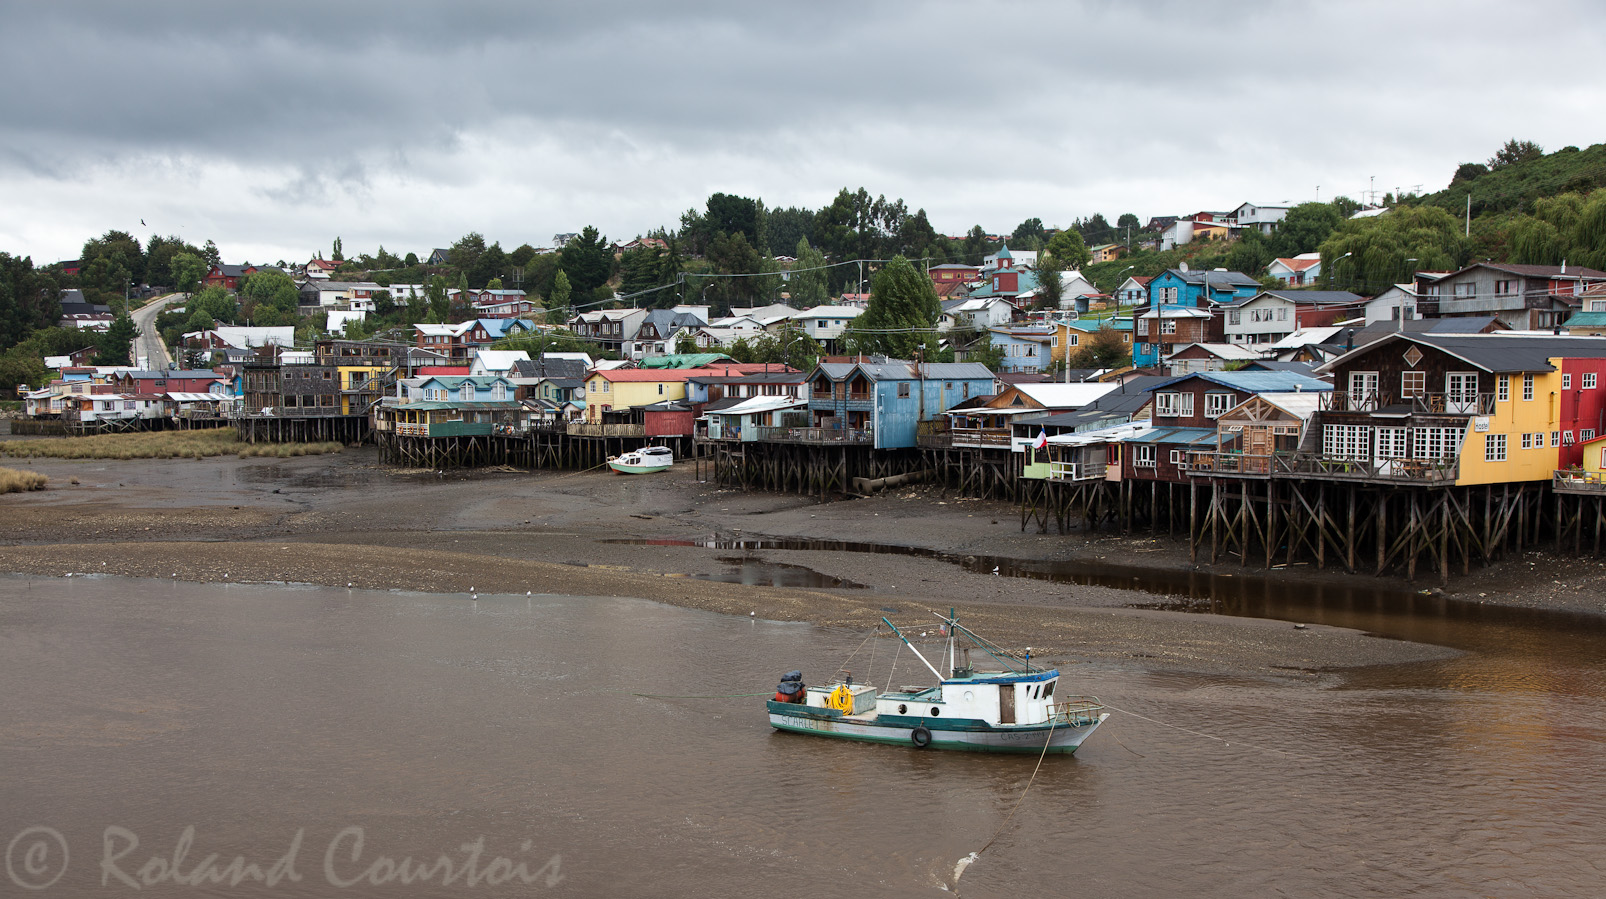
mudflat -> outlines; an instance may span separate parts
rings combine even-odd
[[[701,481],[689,462],[654,475],[497,470],[447,472],[398,470],[379,465],[371,448],[301,458],[108,461],[15,460],[10,464],[50,475],[49,490],[0,497],[0,570],[55,577],[71,572],[196,581],[287,582],[448,593],[536,593],[635,597],[732,614],[867,629],[891,609],[897,621],[959,606],[966,621],[1004,643],[1059,662],[1086,660],[1229,674],[1313,677],[1337,668],[1441,659],[1455,651],[1324,626],[1164,611],[1164,596],[1097,584],[1077,585],[999,575],[958,561],[992,558],[1112,564],[1181,572],[1209,568],[1191,563],[1185,542],[1164,537],[1042,534],[1021,528],[1017,510],[1008,504],[944,496],[929,488],[906,489],[870,498],[821,503],[807,497],[731,491]],[[1371,589],[1438,592],[1469,601],[1601,612],[1606,565],[1532,552],[1439,586],[1293,567],[1266,573],[1227,564],[1218,573]],[[826,583],[851,582],[857,588],[801,589],[703,580],[751,565],[810,570]],[[716,544],[756,538],[790,538],[789,548],[721,548]],[[906,548],[910,553],[842,551],[854,542]]]

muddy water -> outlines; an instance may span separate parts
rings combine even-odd
[[[1606,830],[1606,707],[1599,631],[1534,619],[1433,623],[1472,651],[1449,662],[1321,678],[1231,681],[1100,665],[1067,665],[1073,685],[1121,709],[1075,758],[1048,758],[1007,827],[1037,760],[881,748],[771,732],[756,696],[793,666],[820,680],[860,646],[862,635],[607,599],[441,596],[285,587],[210,586],[78,578],[0,581],[0,840],[13,845],[0,891],[55,875],[59,844],[70,848],[64,874],[41,895],[134,894],[119,877],[169,877],[144,895],[369,895],[938,896],[958,859],[999,837],[961,879],[964,896],[1601,895],[1600,842]],[[184,828],[195,829],[177,872],[188,877],[207,853],[271,866],[288,857],[299,880],[202,888],[171,882]],[[475,885],[374,884],[404,859],[433,862],[444,853],[461,872],[471,857],[481,878]],[[483,876],[526,873],[537,882],[490,887]],[[905,652],[895,681],[916,679]]]

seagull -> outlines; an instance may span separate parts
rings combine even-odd
[[[142,226],[146,226],[145,220],[141,219],[141,224]]]

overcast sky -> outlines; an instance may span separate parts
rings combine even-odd
[[[592,224],[617,241],[666,225],[717,190],[761,198],[770,206],[825,206],[842,186],[903,199],[944,232],[1009,231],[1030,216],[1056,227],[1093,214],[1150,216],[1364,193],[1445,187],[1458,162],[1486,160],[1509,137],[1533,140],[1549,150],[1601,142],[1606,78],[1598,60],[1606,23],[1600,2],[1214,2],[877,3],[535,3],[517,0],[232,3],[0,1],[0,250],[46,262],[76,257],[84,241],[112,229],[215,241],[227,262],[306,260],[341,236],[346,252],[425,252],[475,230],[508,249]]]

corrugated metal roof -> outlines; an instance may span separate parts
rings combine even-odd
[[[1309,376],[1284,371],[1235,371],[1231,372],[1200,372],[1169,379],[1149,389],[1153,390],[1194,378],[1200,378],[1216,384],[1249,393],[1293,392],[1314,391],[1332,391],[1332,385]]]
[[[1405,341],[1438,349],[1482,370],[1493,373],[1551,372],[1555,370],[1548,360],[1552,358],[1606,358],[1606,338],[1578,336],[1540,336],[1505,334],[1451,335],[1432,333],[1396,333],[1347,353],[1322,365],[1317,371],[1331,372],[1358,352],[1375,350],[1386,341]]]
[[[1218,435],[1217,429],[1170,427],[1158,427],[1127,438],[1122,442],[1137,443],[1161,443],[1176,444],[1215,443]]]

